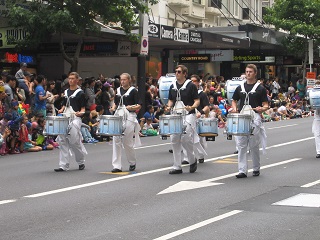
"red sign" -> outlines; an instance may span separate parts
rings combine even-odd
[[[306,74],[306,78],[311,79],[316,79],[316,73],[314,72],[307,72]]]

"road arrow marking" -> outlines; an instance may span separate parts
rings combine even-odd
[[[229,174],[218,177],[213,178],[197,182],[193,181],[181,181],[173,185],[158,193],[157,195],[182,191],[189,190],[206,187],[224,184],[225,183],[214,183],[214,181],[218,181],[224,179],[232,177],[236,177],[234,176],[238,173],[231,173],[233,174]],[[295,159],[291,159],[276,163],[263,166],[259,169],[265,169],[285,164],[301,160],[303,158],[293,158]],[[252,169],[247,172],[252,172],[253,170]]]
[[[204,181],[197,182],[191,181],[182,181],[178,183],[174,185],[173,185],[168,188],[164,190],[157,194],[163,194],[167,193],[176,192],[182,191],[189,190],[206,187],[218,185],[224,184],[222,183],[216,183]]]

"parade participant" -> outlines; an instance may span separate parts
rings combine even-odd
[[[79,74],[75,72],[71,72],[68,77],[69,85],[69,89],[65,90],[64,95],[65,98],[63,102],[62,107],[57,113],[62,113],[69,118],[69,125],[67,131],[67,135],[59,135],[56,140],[60,146],[60,155],[59,168],[53,170],[57,172],[61,172],[69,170],[69,164],[72,151],[75,156],[75,159],[79,166],[79,170],[83,170],[85,167],[85,161],[84,156],[87,152],[82,142],[81,131],[80,131],[82,120],[81,122],[81,117],[85,112],[85,95],[83,91],[78,88]]]
[[[252,127],[254,127],[252,135],[244,136],[236,136],[236,141],[238,152],[238,167],[239,173],[235,176],[238,178],[246,178],[248,169],[247,168],[247,151],[248,145],[252,156],[253,168],[253,176],[260,176],[260,159],[259,146],[261,142],[264,151],[265,151],[266,141],[266,135],[265,130],[262,124],[262,120],[260,114],[265,111],[269,109],[268,103],[267,92],[265,88],[258,82],[256,78],[257,72],[257,67],[253,64],[249,64],[246,68],[246,81],[243,81],[236,89],[233,96],[232,107],[232,112],[238,112],[238,107],[237,102],[240,101],[240,114],[249,114],[253,117]]]
[[[316,108],[314,111],[314,118],[312,126],[312,131],[314,135],[315,139],[316,151],[316,158],[320,158],[320,108]],[[320,81],[317,81],[315,84],[314,88],[319,88],[320,90]]]
[[[168,107],[172,109],[174,113],[178,114],[182,114],[184,119],[184,124],[186,124],[186,128],[185,133],[177,134],[172,134],[170,138],[173,150],[173,155],[174,159],[173,168],[168,174],[182,174],[181,161],[181,154],[182,146],[185,148],[188,161],[190,163],[190,167],[189,172],[194,173],[197,169],[197,161],[195,158],[193,150],[193,145],[195,142],[199,142],[199,138],[195,130],[195,119],[196,121],[195,113],[195,109],[200,105],[200,100],[198,95],[197,88],[191,81],[186,79],[188,73],[188,69],[183,65],[178,65],[175,70],[176,81],[170,86],[169,92],[169,96]]]
[[[204,117],[208,117],[210,110],[209,105],[209,101],[207,96],[200,88],[200,77],[197,75],[191,75],[190,79],[196,86],[198,90],[199,100],[200,98],[200,103],[198,107],[197,108],[196,114],[196,118]],[[203,163],[204,161],[204,155],[206,154],[204,150],[207,148],[207,144],[206,139],[205,137],[199,137],[200,141],[199,140],[200,148],[197,143],[194,146],[194,153],[197,160],[198,158],[199,163]],[[183,147],[184,159],[181,164],[190,164],[187,160],[186,152],[184,148]]]
[[[121,149],[123,145],[125,152],[128,161],[130,165],[129,171],[134,171],[136,168],[136,157],[134,147],[137,147],[141,145],[139,134],[140,127],[137,118],[136,111],[140,110],[141,106],[139,102],[139,98],[137,89],[131,85],[131,76],[127,73],[122,73],[120,77],[121,86],[117,90],[115,98],[115,102],[111,110],[117,115],[123,117],[124,125],[123,123],[125,129],[122,136],[113,136],[113,147],[112,164],[113,166],[112,173],[122,172],[122,156]],[[135,140],[133,137],[135,134]]]

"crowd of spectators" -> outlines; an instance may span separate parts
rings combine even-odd
[[[47,79],[42,75],[36,75],[27,71],[27,64],[22,63],[19,70],[14,74],[5,71],[1,72],[0,89],[0,155],[15,154],[31,151],[52,150],[59,147],[53,136],[46,136],[44,132],[47,116],[57,116],[63,100],[64,92],[68,87],[68,79],[66,74],[59,80]],[[81,131],[84,143],[96,143],[100,141],[110,141],[113,137],[103,137],[98,134],[99,120],[102,115],[110,115],[114,112],[109,111],[114,102],[115,92],[120,85],[119,76],[107,78],[101,74],[96,78],[92,77],[81,79],[79,86],[85,92],[86,102],[86,112],[83,116]],[[301,78],[295,82],[287,82],[276,77],[268,79],[259,79],[260,83],[267,89],[270,106],[270,109],[262,114],[264,121],[277,121],[287,119],[307,117],[311,115],[311,110],[305,97],[306,93],[306,81]],[[168,114],[166,107],[159,98],[159,82],[150,75],[146,80],[145,109],[139,110],[143,112],[143,117],[139,119],[141,128],[140,136],[153,136],[158,134],[159,119],[160,115]],[[209,117],[214,117],[218,119],[218,126],[224,129],[228,112],[231,106],[227,99],[226,81],[223,76],[210,76],[201,80],[201,88],[208,96],[210,107]],[[136,84],[133,76],[133,84]]]

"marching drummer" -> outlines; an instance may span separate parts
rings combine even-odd
[[[250,114],[252,117],[251,126],[253,129],[252,135],[242,136],[235,136],[238,151],[238,167],[239,173],[235,176],[238,178],[246,178],[248,170],[247,163],[247,151],[248,145],[252,156],[253,168],[253,176],[260,176],[260,160],[259,145],[262,144],[263,150],[265,153],[266,139],[266,135],[265,130],[262,124],[262,120],[260,114],[265,111],[269,108],[268,102],[267,93],[266,89],[258,82],[256,78],[257,74],[257,69],[256,65],[252,64],[248,64],[245,71],[246,75],[246,81],[243,81],[241,85],[236,88],[233,96],[232,107],[232,112],[237,112],[241,109],[240,114]],[[237,103],[240,100],[240,107],[238,110]]]
[[[122,158],[121,149],[123,145],[126,155],[127,159],[130,165],[129,167],[129,171],[134,171],[136,168],[136,157],[134,147],[137,147],[141,145],[139,134],[140,126],[137,120],[136,110],[140,110],[141,106],[139,103],[139,98],[137,89],[133,86],[131,86],[131,77],[128,73],[124,73],[120,75],[121,87],[117,88],[116,92],[115,103],[113,107],[112,106],[112,111],[115,111],[115,115],[122,116],[124,121],[124,129],[123,136],[113,136],[113,147],[112,164],[113,166],[112,173],[122,172],[122,165],[121,160]]]
[[[207,96],[203,91],[201,88],[200,83],[200,77],[197,75],[192,75],[191,77],[191,81],[195,84],[198,90],[199,100],[200,98],[200,103],[197,109],[196,117],[198,118],[203,117],[208,117],[210,110],[209,105],[209,101]],[[198,158],[199,163],[203,163],[204,161],[204,156],[206,153],[202,150],[206,150],[207,146],[206,138],[204,137],[199,137],[200,139],[199,143],[201,146],[200,148],[196,143],[194,146],[194,151],[196,158],[197,160]]]
[[[186,127],[185,133],[176,134],[172,134],[170,138],[173,150],[173,155],[174,159],[173,168],[168,174],[182,174],[181,161],[181,154],[182,146],[185,148],[188,161],[190,163],[190,167],[189,172],[194,173],[197,169],[197,162],[194,155],[193,149],[193,145],[195,142],[199,142],[199,138],[195,130],[196,121],[195,110],[200,104],[200,100],[198,95],[197,88],[191,81],[186,79],[188,73],[188,69],[183,65],[178,65],[175,70],[176,81],[170,86],[169,95],[168,107],[172,109],[175,114],[180,114],[183,116]]]
[[[59,168],[53,170],[57,172],[61,172],[69,170],[69,164],[72,153],[75,155],[75,159],[79,166],[79,170],[83,170],[85,167],[85,159],[84,157],[87,152],[82,142],[82,136],[80,131],[82,122],[81,117],[85,112],[85,105],[86,105],[84,92],[78,88],[79,76],[78,72],[71,72],[68,77],[68,81],[70,86],[68,90],[67,88],[64,93],[65,99],[64,99],[62,108],[57,113],[64,113],[64,116],[69,119],[69,124],[65,135],[58,135],[57,140],[60,146],[60,157]]]
[[[320,108],[315,108],[314,111],[314,118],[312,126],[312,131],[314,135],[315,139],[316,153],[316,158],[320,158]],[[318,88],[320,91],[320,81],[317,81],[315,84],[314,88]]]

